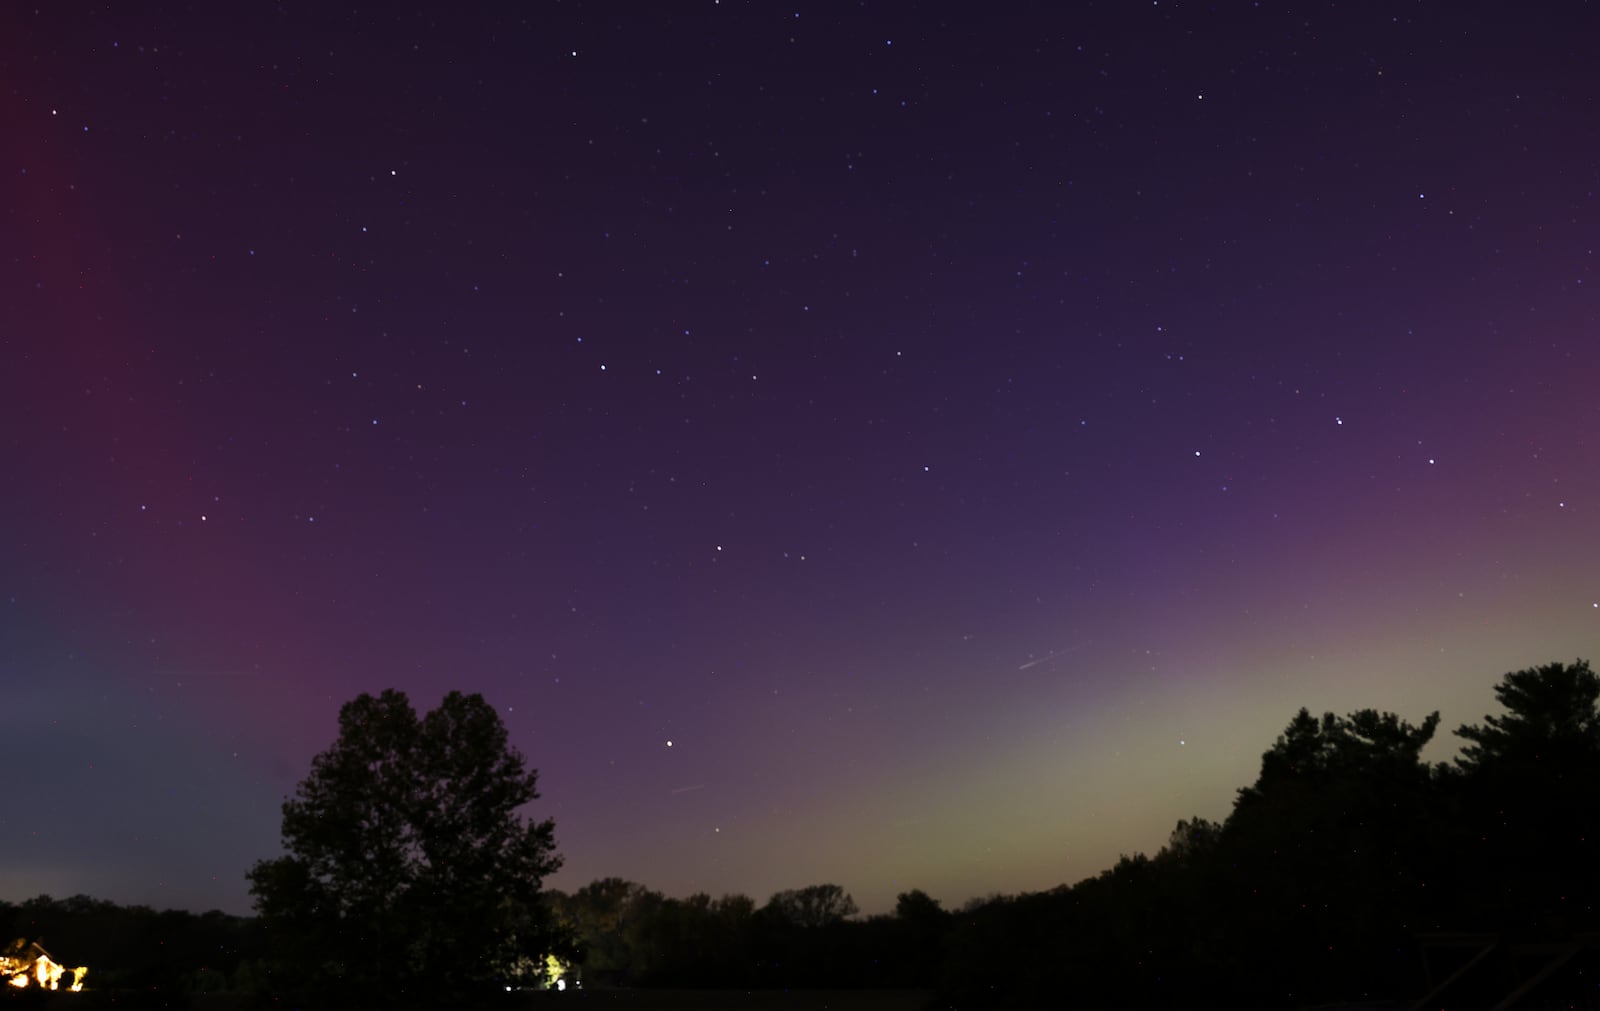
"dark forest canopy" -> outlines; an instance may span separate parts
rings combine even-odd
[[[744,895],[669,897],[622,878],[601,879],[570,893],[543,889],[536,900],[551,929],[530,960],[557,954],[585,986],[938,988],[942,1000],[959,1007],[1055,1007],[1064,988],[1097,1007],[1296,1007],[1337,1000],[1420,997],[1430,985],[1421,952],[1435,937],[1486,936],[1556,945],[1600,928],[1595,848],[1600,837],[1600,680],[1582,660],[1510,672],[1494,689],[1502,710],[1454,731],[1466,744],[1454,761],[1431,765],[1420,757],[1440,726],[1436,712],[1416,722],[1375,710],[1317,716],[1302,708],[1262,756],[1260,771],[1223,821],[1186,817],[1157,854],[1125,856],[1098,876],[1047,891],[977,900],[951,912],[920,890],[902,894],[892,915],[861,917],[845,889],[827,883],[780,892],[761,905]],[[0,930],[45,939],[62,959],[91,965],[92,987],[273,992],[270,953],[258,920],[40,897],[18,905],[0,903]],[[1541,984],[1543,996],[1570,997],[1600,977],[1598,951],[1584,948]],[[1518,968],[1508,960],[1494,984],[1509,988]]]
[[[103,991],[156,991],[185,993],[257,989],[252,963],[261,953],[259,924],[254,918],[235,916],[216,911],[198,913],[136,905],[125,906],[81,895],[60,899],[42,895],[16,904],[0,900],[0,938],[37,940],[58,962],[88,966],[87,989]]]

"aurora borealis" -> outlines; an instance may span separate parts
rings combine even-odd
[[[1600,622],[1600,348],[1595,299],[1600,80],[1587,64],[1598,18],[1586,5],[1168,4],[989,9],[957,4],[415,4],[398,13],[305,3],[129,11],[78,2],[0,13],[0,178],[6,179],[0,235],[0,726],[14,797],[0,826],[0,897],[79,893],[162,906],[248,910],[243,870],[277,846],[278,810],[354,694],[395,686],[429,709],[451,688],[484,693],[542,778],[537,814],[555,818],[563,888],[614,874],[678,895],[840,883],[871,913],[916,887],[945,901],[1072,882],[1161,842],[1179,817],[1220,818],[1295,709],[1441,711],[1446,729],[1483,717],[1503,671],[1591,654]]]

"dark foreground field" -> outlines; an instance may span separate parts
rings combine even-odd
[[[926,1011],[933,997],[932,991],[866,990],[670,990],[601,988],[592,990],[547,991],[507,994],[505,1001],[492,1004],[507,1011],[750,1011]],[[151,993],[88,991],[82,994],[0,994],[0,1008],[73,1008],[79,1011],[258,1011],[283,1005],[236,994],[221,993],[166,997]]]
[[[786,1011],[922,1011],[929,1006],[933,996],[931,991],[871,990],[670,990],[637,989],[597,989],[580,991],[530,993],[517,1007],[535,1011],[555,1011],[559,1009],[618,1009],[622,1011]]]
[[[509,1011],[708,1011],[923,1011],[932,1004],[932,990],[707,990],[599,988],[590,990],[544,991],[508,994],[504,1003],[496,1002],[494,1006]],[[172,1003],[138,999],[144,995],[113,995],[124,999],[101,1001],[92,998],[114,996],[96,993],[83,1007],[119,1009],[129,1006],[187,1008],[197,1011],[249,1011],[254,1008],[275,1007],[236,994],[197,994]]]

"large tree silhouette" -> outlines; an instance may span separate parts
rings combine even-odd
[[[510,744],[498,715],[480,696],[451,692],[438,708],[419,720],[404,693],[389,690],[376,697],[364,694],[341,708],[337,742],[314,760],[311,772],[283,806],[283,857],[259,862],[248,874],[257,908],[279,954],[277,987],[335,1006],[460,1006],[515,978],[537,976],[540,956],[553,948],[548,910],[540,900],[541,880],[560,865],[553,847],[553,822],[528,820],[520,810],[537,797],[536,774]]]
[[[1600,885],[1592,871],[1600,842],[1600,804],[1593,787],[1600,778],[1600,679],[1584,660],[1570,664],[1556,663],[1506,673],[1494,692],[1505,713],[1487,715],[1482,724],[1463,725],[1456,733],[1465,741],[1451,785],[1459,812],[1456,822],[1460,876],[1453,889],[1463,900],[1462,918],[1476,925],[1492,925],[1556,935],[1600,925]]]
[[[1342,717],[1328,712],[1318,719],[1302,708],[1265,754],[1257,782],[1241,790],[1220,839],[1225,860],[1214,866],[1218,890],[1210,898],[1225,907],[1235,973],[1248,973],[1274,1000],[1302,1000],[1315,993],[1315,980],[1340,979],[1371,991],[1389,990],[1414,970],[1408,940],[1427,901],[1427,875],[1433,860],[1428,829],[1433,816],[1433,773],[1419,756],[1435,732],[1440,718],[1435,712],[1415,726],[1392,713],[1363,710]]]
[[[1502,715],[1486,715],[1483,725],[1466,724],[1455,732],[1467,742],[1456,762],[1467,772],[1491,771],[1495,766],[1543,762],[1553,775],[1561,775],[1560,760],[1600,752],[1600,713],[1595,706],[1600,698],[1600,679],[1583,659],[1570,664],[1554,663],[1507,673],[1493,691],[1506,712]]]

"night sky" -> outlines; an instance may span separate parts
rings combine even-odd
[[[1435,760],[1453,752],[1452,728],[1494,710],[1492,687],[1505,670],[1593,654],[1600,623],[1599,73],[1591,65],[1600,12],[1583,3],[1149,3],[1051,4],[656,2],[329,4],[6,4],[0,21],[0,744],[8,791],[0,827],[0,898],[86,893],[122,902],[247,912],[246,868],[278,851],[279,804],[334,736],[338,706],[360,692],[400,687],[424,710],[453,688],[485,694],[534,768],[567,865],[550,883],[568,889],[614,874],[678,896],[840,883],[871,913],[916,886],[943,900],[1054,887],[1161,845],[1179,817],[1221,818],[1295,709],[1444,711]]]

